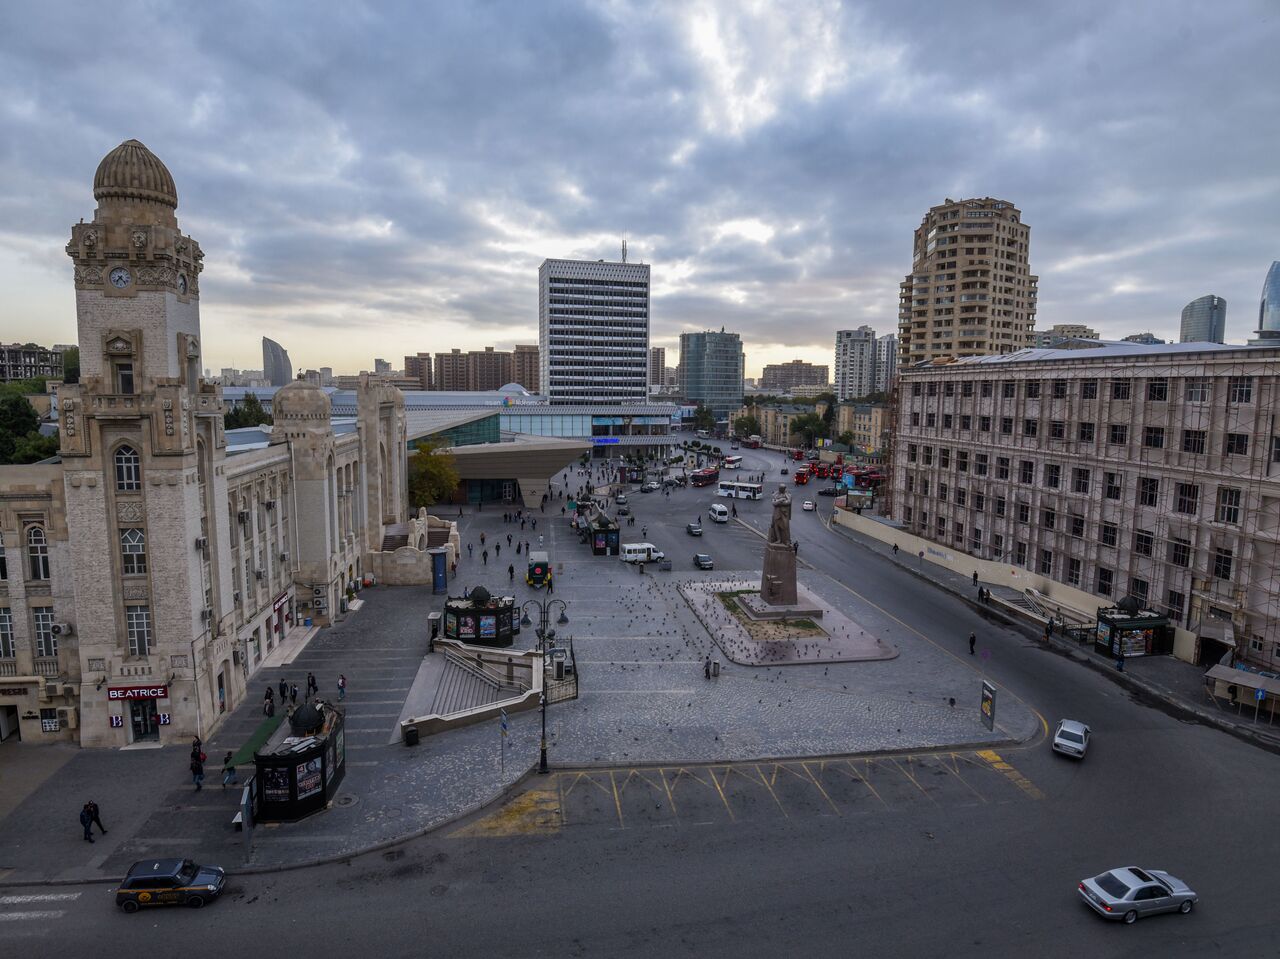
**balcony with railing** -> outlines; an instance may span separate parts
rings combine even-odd
[[[57,657],[39,657],[34,660],[34,674],[48,678],[55,678],[61,675],[62,671]]]

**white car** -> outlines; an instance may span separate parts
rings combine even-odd
[[[802,511],[813,511],[816,509],[816,505],[814,501],[810,500],[804,500],[802,506]]]
[[[1052,743],[1052,749],[1056,752],[1077,758],[1083,758],[1087,750],[1091,732],[1088,726],[1075,720],[1065,719],[1058,722]]]

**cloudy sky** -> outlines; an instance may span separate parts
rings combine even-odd
[[[297,367],[371,368],[375,354],[399,363],[405,353],[536,341],[536,270],[543,257],[616,258],[625,233],[631,258],[653,264],[653,345],[677,346],[679,331],[723,327],[743,333],[750,376],[765,363],[800,357],[830,363],[834,330],[866,323],[885,333],[896,328],[897,284],[910,269],[911,233],[928,207],[948,197],[996,196],[1016,203],[1031,228],[1031,268],[1041,276],[1038,325],[1081,321],[1112,337],[1148,329],[1175,338],[1181,305],[1208,292],[1228,299],[1228,339],[1242,341],[1253,327],[1263,276],[1280,247],[1280,4],[1260,2],[801,2],[439,2],[114,3],[108,9],[50,0],[6,19],[0,49],[0,338],[51,343],[75,340],[74,300],[65,246],[72,222],[93,216],[92,175],[100,158],[122,140],[138,137],[168,165],[179,187],[179,223],[203,244],[202,309],[207,366],[260,367],[262,334],[287,346]]]

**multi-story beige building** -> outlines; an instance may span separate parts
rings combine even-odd
[[[7,382],[39,378],[55,379],[60,380],[63,375],[63,356],[60,350],[48,349],[31,344],[0,344],[0,382]]]
[[[852,448],[868,454],[877,454],[886,449],[889,440],[887,407],[883,404],[841,404],[837,406],[833,435],[835,439],[847,432],[853,434]]]
[[[1030,274],[1028,263],[1029,229],[1012,203],[987,197],[957,201],[949,199],[928,211],[914,235],[912,271],[900,285],[899,328],[899,364],[901,368],[942,357],[962,357],[1013,352],[1028,346],[1035,319],[1038,277]]]
[[[1099,340],[1099,334],[1094,330],[1081,324],[1055,324],[1047,330],[1032,330],[1031,335],[1031,341],[1029,345],[1036,348],[1055,348],[1061,345],[1064,341],[1076,339]]]
[[[384,525],[404,522],[406,433],[402,393],[372,377],[361,378],[355,422],[331,423],[328,396],[317,386],[295,381],[274,393],[274,427],[225,433],[221,387],[203,378],[199,299],[203,254],[196,240],[180,232],[175,215],[178,194],[169,171],[144,145],[131,139],[107,154],[94,176],[95,216],[72,227],[71,243],[81,366],[80,384],[58,387],[60,455],[58,462],[0,467],[0,736],[114,747],[147,740],[174,742],[208,734],[247,694],[248,679],[270,649],[309,619],[320,625],[340,616],[368,553],[380,548]]]
[[[456,391],[467,392],[496,390],[514,381],[513,353],[488,347],[483,350],[462,351],[456,348],[447,353],[437,353],[435,357],[433,389],[440,391]],[[518,346],[520,362],[528,375],[529,349],[534,350],[533,363],[537,363],[537,347]],[[537,390],[524,383],[519,383],[532,393]]]
[[[782,395],[792,395],[798,387],[817,386],[829,388],[829,366],[812,364],[801,360],[795,360],[785,363],[764,365],[759,387],[760,391]]]
[[[514,346],[512,353],[512,382],[524,387],[527,392],[534,394],[540,393],[540,347],[535,344]]]
[[[1236,655],[1266,669],[1280,664],[1280,348],[1229,347],[1197,343],[1159,346],[1113,344],[1091,349],[1033,351],[1021,356],[992,356],[902,372],[893,461],[893,514],[909,531],[983,559],[1001,561],[1115,602],[1131,594],[1199,637],[1196,659],[1213,662],[1233,644]]]
[[[793,440],[792,425],[796,418],[815,412],[815,407],[806,405],[757,405],[744,406],[734,414],[731,421],[743,416],[754,416],[760,424],[760,437],[765,444],[775,446],[790,446]]]
[[[417,390],[432,390],[434,368],[431,354],[420,352],[414,355],[405,355],[404,360],[404,373],[406,377],[416,379],[418,383]]]

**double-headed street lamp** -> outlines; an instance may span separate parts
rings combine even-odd
[[[558,605],[561,610],[555,624],[562,626],[570,623],[566,613],[567,605],[564,601],[557,599],[542,600],[530,599],[521,605],[522,612],[521,627],[526,628],[533,625],[528,612],[531,607],[537,610],[541,616],[536,634],[539,639],[543,670],[543,687],[541,697],[541,738],[539,772],[545,775],[548,771],[546,725],[547,692],[546,687],[546,649],[548,640],[554,640],[556,635],[555,630],[549,626],[550,611]]]

